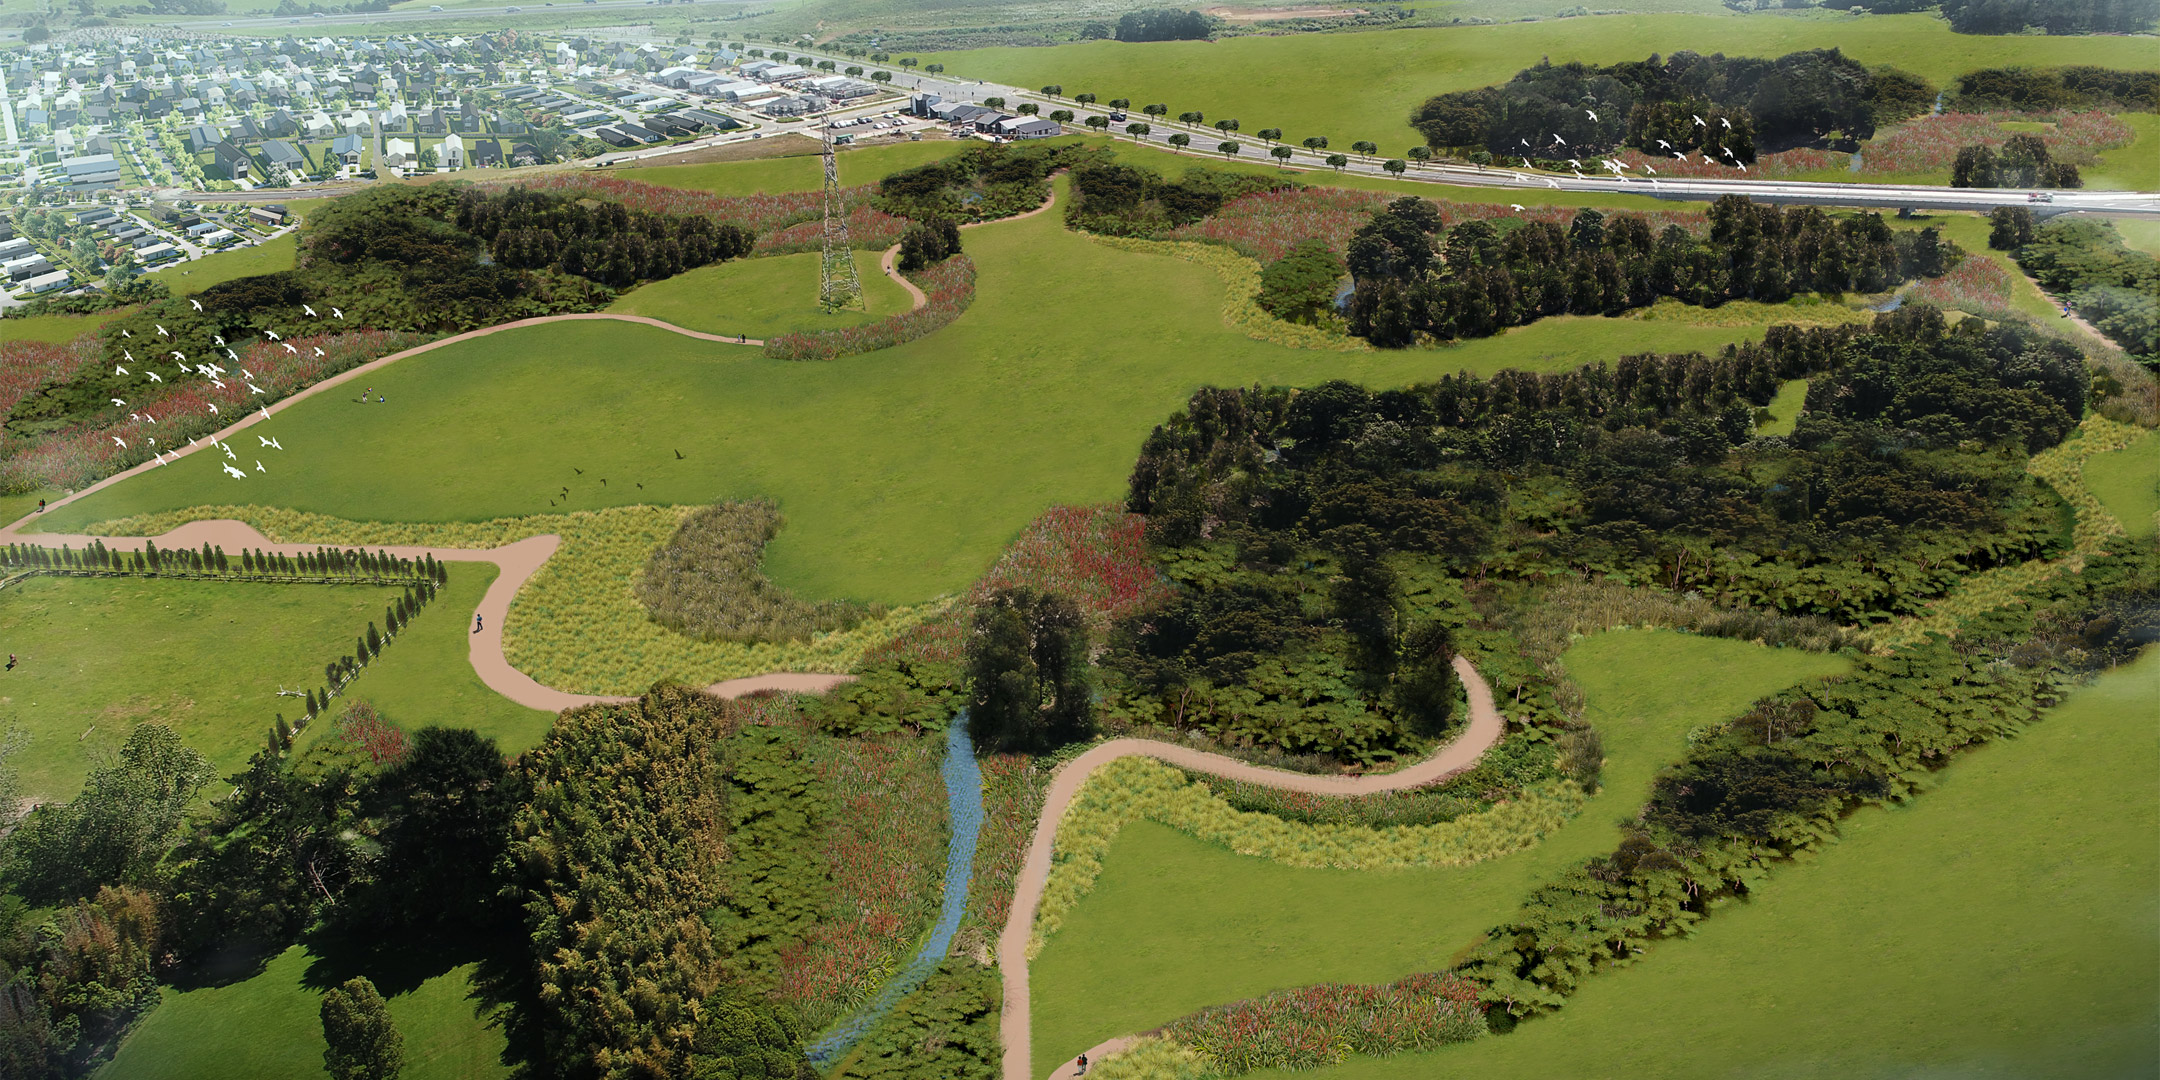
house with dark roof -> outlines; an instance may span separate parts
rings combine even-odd
[[[279,139],[265,142],[261,149],[262,157],[271,169],[283,169],[290,172],[299,173],[307,170],[306,158],[289,142]]]
[[[209,172],[225,179],[236,180],[250,179],[252,172],[252,162],[247,152],[230,140],[222,140],[212,148],[213,160]]]

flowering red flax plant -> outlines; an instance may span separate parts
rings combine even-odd
[[[965,255],[956,255],[909,277],[926,293],[926,305],[864,326],[781,335],[766,341],[765,355],[779,360],[831,360],[892,347],[927,336],[951,323],[971,305],[975,292],[975,267]]]
[[[100,363],[99,341],[94,334],[85,334],[69,342],[57,344],[31,341],[16,342],[0,340],[0,415],[5,415],[32,392],[45,385],[67,382]],[[4,331],[6,323],[0,321],[0,331]]]
[[[394,764],[402,760],[410,749],[410,741],[406,733],[386,719],[366,700],[353,700],[346,705],[333,722],[336,737],[368,757],[373,764],[380,766]]]
[[[1999,318],[2012,314],[2013,280],[2009,271],[1993,258],[1979,255],[1969,255],[1940,277],[1921,279],[1904,292],[1907,300],[1928,302],[1947,309],[1952,308],[1989,318]]]
[[[2039,133],[2054,159],[2082,166],[2097,163],[2099,151],[2127,145],[2135,138],[2135,130],[2119,118],[2104,111],[2097,110],[2080,113],[1947,113],[1917,118],[1879,133],[1862,149],[1863,174],[1931,172],[1950,169],[1960,148],[1978,145],[2000,148],[2015,132],[2000,126],[2001,121],[2039,122],[2053,125]]]
[[[1040,813],[1050,779],[1050,769],[1036,767],[1025,754],[987,754],[978,759],[984,782],[984,822],[978,841],[968,899],[969,915],[984,927],[1002,927],[1009,914],[1017,880],[1035,821]]]
[[[1393,983],[1377,985],[1323,984],[1287,990],[1189,1015],[1166,1026],[1160,1033],[1203,1052],[1228,1076],[1269,1068],[1308,1069],[1340,1063],[1349,1053],[1380,1056],[1473,1040],[1486,1032],[1477,983],[1451,974],[1414,974]]]
[[[944,747],[940,739],[897,736],[869,738],[819,738],[815,761],[824,788],[835,795],[821,851],[833,885],[827,912],[805,939],[781,953],[778,990],[814,1028],[821,1028],[861,1002],[903,964],[937,911],[947,830],[945,793],[937,770]]]

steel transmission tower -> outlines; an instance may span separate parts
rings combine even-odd
[[[822,253],[820,293],[821,306],[828,312],[864,308],[861,283],[851,246],[851,240],[837,175],[833,144],[829,127],[821,129],[824,171]]]

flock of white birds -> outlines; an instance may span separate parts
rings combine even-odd
[[[178,367],[177,376],[200,375],[218,389],[225,389],[228,368],[216,363],[193,363],[180,349],[168,350],[172,360]],[[237,370],[238,378],[253,396],[264,396],[268,393],[256,384],[257,377],[241,365],[241,359],[221,335],[213,335],[213,340]],[[229,444],[213,435],[208,440],[224,454],[223,471],[234,479],[247,479],[249,474],[237,466],[238,456]],[[178,449],[161,447],[152,435],[146,438],[158,465],[169,464],[164,455],[170,453],[178,458]],[[273,330],[264,329],[266,341],[278,344],[291,355],[300,355],[299,349]],[[257,434],[260,447],[280,451],[284,449],[277,439]],[[158,419],[146,410],[129,413],[130,419],[155,425]],[[143,363],[148,380],[162,384],[165,378]],[[302,304],[302,310],[308,318],[322,318],[310,305]],[[125,362],[141,364],[128,348],[122,347]],[[331,317],[342,322],[346,318],[338,307],[330,307]],[[174,335],[159,323],[155,328],[160,337],[170,338]],[[205,402],[210,415],[222,415],[215,402]],[[129,367],[116,364],[115,375],[131,375]],[[258,457],[254,462],[255,472],[270,472]],[[114,407],[127,407],[128,402],[115,396],[110,400]],[[123,450],[129,444],[118,436],[110,436]],[[195,311],[204,310],[199,300],[189,299]],[[269,419],[267,408],[258,403],[263,419]],[[316,357],[325,356],[318,345],[312,349]],[[123,328],[122,337],[132,339],[132,333]],[[198,441],[190,435],[189,445],[198,445]]]
[[[1600,164],[1623,183],[1635,179],[1625,173],[1630,166],[1613,159],[1603,159]],[[1657,139],[1658,145],[1683,162],[1689,161],[1687,152],[1675,150],[1667,140]],[[1722,153],[1731,165],[1743,172],[1747,171],[1746,165],[1740,162],[1729,147],[1722,147]],[[1569,161],[1577,179],[1585,180],[1590,179],[1582,172],[1583,162],[1570,157]],[[1642,167],[1651,175],[1644,178],[1653,187],[1659,186],[1655,167],[1646,163]],[[1563,137],[1555,132],[1546,150],[1567,145]],[[1519,172],[1514,174],[1516,180],[1525,184],[1533,182],[1532,177]],[[1702,116],[1690,114],[1696,126],[1707,128],[1707,122]],[[1705,152],[1701,154],[1702,163],[1714,165],[1720,163]],[[1558,189],[1560,184],[1554,179],[1546,176],[1545,181],[1550,187]],[[1594,111],[1585,109],[1590,121],[1597,122],[1599,118]],[[1522,160],[1524,169],[1535,168],[1526,155]],[[1719,117],[1724,130],[1731,130],[1729,119]],[[1518,138],[1523,147],[1534,150],[1527,138]],[[1515,206],[1518,212],[1523,207]]]

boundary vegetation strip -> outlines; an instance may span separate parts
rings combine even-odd
[[[1146,758],[1121,758],[1092,773],[1059,826],[1052,867],[1028,950],[1033,959],[1067,914],[1092,888],[1111,844],[1127,821],[1147,818],[1248,856],[1262,857],[1294,867],[1375,870],[1465,866],[1529,847],[1578,812],[1587,797],[1575,782],[1564,779],[1531,787],[1520,799],[1444,823],[1383,827],[1293,822],[1265,812],[1239,810],[1178,770]]]
[[[1353,777],[1308,775],[1258,767],[1231,758],[1154,740],[1116,739],[1101,743],[1059,768],[1052,780],[1033,834],[997,950],[1005,997],[1000,1031],[1003,1048],[1002,1080],[1030,1080],[1031,1029],[1028,968],[1037,916],[1050,878],[1053,848],[1058,828],[1092,772],[1120,758],[1141,755],[1157,758],[1181,768],[1272,787],[1324,795],[1357,795],[1404,789],[1436,782],[1471,767],[1503,736],[1506,723],[1496,709],[1489,686],[1467,659],[1457,656],[1453,665],[1468,695],[1470,723],[1464,733],[1425,761],[1394,773]]]

